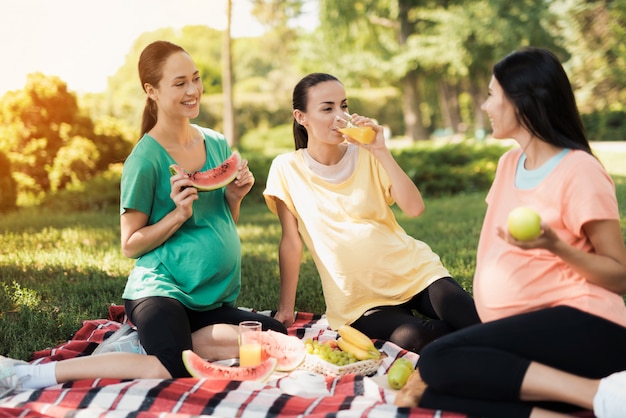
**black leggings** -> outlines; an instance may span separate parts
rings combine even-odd
[[[473,299],[455,280],[449,277],[445,277],[436,281],[404,304],[393,306],[381,306],[368,311],[350,325],[372,338],[390,341],[405,349],[419,353],[424,346],[435,339],[451,332],[480,322]],[[417,312],[420,316],[414,315],[413,311]]]
[[[421,377],[428,386],[419,405],[423,407],[464,413],[471,416],[519,418],[529,416],[533,407],[540,407],[561,412],[572,412],[581,408],[554,402],[524,402],[520,400],[520,390],[523,379],[532,360],[570,373],[591,378],[600,378],[621,370],[626,370],[626,328],[607,320],[570,307],[559,306],[476,325],[445,336],[430,344],[422,351],[418,364]]]
[[[282,323],[268,316],[238,309],[234,307],[225,306],[207,311],[197,311],[191,310],[175,299],[166,297],[148,297],[136,300],[125,300],[125,311],[130,321],[136,326],[141,343],[148,354],[155,355],[174,378],[185,377],[190,377],[182,361],[182,351],[192,348],[192,333],[206,326],[217,324],[228,324],[237,325],[240,321],[251,320],[261,321],[263,330],[271,329],[283,333],[288,332]]]

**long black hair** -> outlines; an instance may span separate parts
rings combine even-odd
[[[303,112],[307,111],[308,92],[310,88],[315,86],[320,83],[330,81],[340,82],[335,76],[324,73],[311,73],[300,80],[294,88],[292,98],[292,104],[293,110],[299,110]],[[301,125],[294,118],[293,123],[293,132],[295,147],[296,150],[307,147],[308,141],[308,135],[306,129]]]
[[[592,153],[578,109],[571,85],[565,71],[557,57],[551,52],[542,48],[528,47],[511,53],[496,64],[493,69],[493,75],[502,88],[505,94],[513,103],[517,111],[517,116],[520,122],[529,132],[543,141],[564,148],[577,149]]]

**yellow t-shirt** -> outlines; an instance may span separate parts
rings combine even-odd
[[[344,324],[352,323],[371,307],[403,304],[436,280],[450,275],[428,245],[408,235],[397,222],[390,207],[394,202],[390,194],[390,181],[385,171],[369,152],[360,148],[355,172],[345,181],[337,184],[326,181],[311,171],[304,159],[303,149],[275,157],[270,169],[264,194],[270,211],[276,213],[276,199],[282,200],[297,219],[299,231],[316,264],[321,280],[327,309],[326,313],[330,326],[335,329]]]
[[[529,206],[538,212],[544,222],[550,225],[563,241],[587,253],[593,251],[591,243],[581,227],[590,220],[620,219],[613,181],[598,161],[586,152],[571,150],[539,184],[529,189],[519,189],[514,186],[517,163],[522,154],[520,148],[504,153],[499,162],[496,177],[487,197],[488,206],[479,242],[473,291],[478,312],[482,321],[489,321],[517,314],[560,305],[571,306],[626,326],[626,309],[622,296],[590,283],[554,254],[544,249],[524,250],[504,242],[497,236],[496,227],[505,228],[509,211],[519,206]]]

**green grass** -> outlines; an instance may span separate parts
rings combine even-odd
[[[0,354],[29,361],[33,352],[56,345],[70,338],[85,319],[106,318],[109,304],[122,304],[121,295],[133,261],[122,256],[119,245],[119,217],[117,211],[74,213],[60,213],[30,208],[0,217]],[[439,255],[454,277],[470,292],[475,262],[476,245],[485,208],[483,192],[426,200],[427,210],[423,216],[411,220],[397,212],[399,221],[409,234],[428,243]],[[243,247],[242,290],[238,305],[260,309],[275,309],[278,303],[279,279],[277,260],[277,247],[280,235],[279,221],[262,203],[246,200],[243,205],[239,228]],[[318,313],[324,313],[325,305],[317,273],[309,254],[305,253],[296,302],[296,310]],[[626,233],[626,176],[614,176],[620,205],[622,230]],[[620,170],[624,155],[614,160]],[[611,172],[611,165],[605,162]]]

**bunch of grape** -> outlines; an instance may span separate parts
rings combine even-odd
[[[321,359],[337,366],[345,366],[359,361],[353,354],[343,351],[337,347],[336,342],[331,340],[320,342],[315,339],[308,338],[304,341],[305,347],[308,353],[320,357]]]

